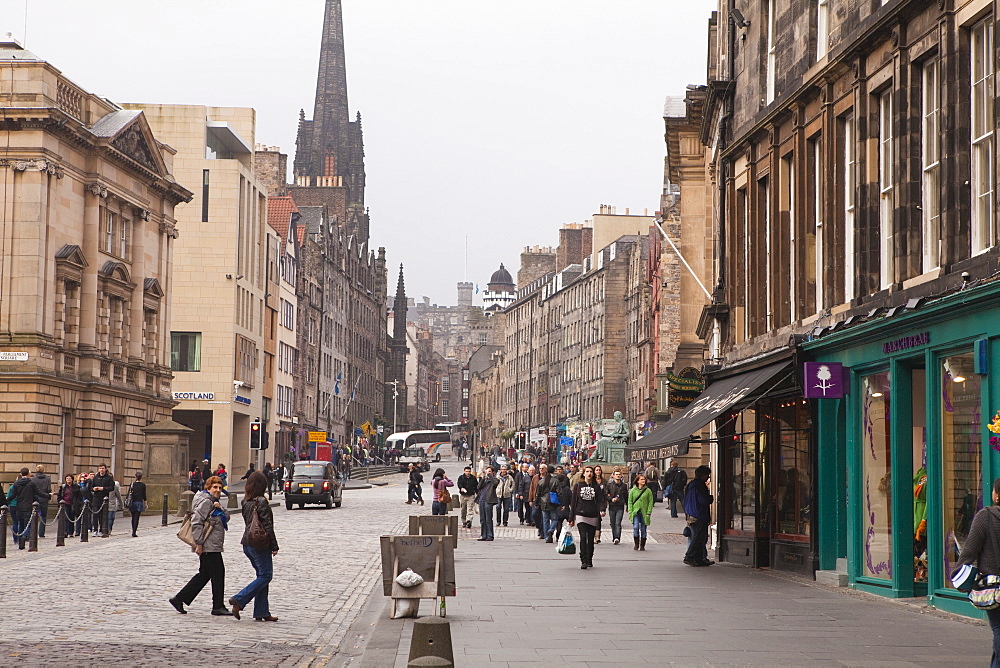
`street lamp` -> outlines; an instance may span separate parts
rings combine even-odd
[[[393,386],[393,429],[392,433],[396,433],[397,429],[397,417],[398,413],[397,409],[398,389],[398,380],[393,380],[393,381],[385,383]]]

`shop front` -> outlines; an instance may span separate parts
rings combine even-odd
[[[948,575],[953,570],[976,512],[982,507],[993,478],[998,475],[998,453],[991,449],[987,425],[998,409],[997,364],[1000,359],[1000,286],[990,284],[908,309],[876,315],[861,325],[819,336],[801,347],[834,377],[843,371],[844,396],[818,399],[817,513],[820,569],[835,569],[838,558],[847,560],[849,584],[855,588],[891,597],[926,597],[931,605],[962,614],[976,614],[963,595],[951,586]]]
[[[816,566],[812,506],[815,463],[810,410],[801,392],[790,349],[751,364],[737,365],[712,374],[710,385],[676,416],[625,450],[629,461],[663,461],[686,454],[693,443],[714,444],[718,554],[720,560],[758,567],[770,567],[811,576]],[[693,436],[714,423],[705,436]]]

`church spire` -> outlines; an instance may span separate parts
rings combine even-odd
[[[407,300],[405,292],[403,265],[401,263],[400,267],[396,291],[393,306],[393,335],[394,343],[398,345],[405,345],[406,335],[407,309]]]

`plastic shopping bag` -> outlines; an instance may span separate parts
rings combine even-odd
[[[404,588],[408,588],[422,584],[424,581],[423,577],[416,573],[411,569],[407,568],[395,578],[395,581]]]
[[[566,524],[560,533],[556,542],[556,549],[557,553],[565,555],[571,555],[576,553],[576,545],[573,530]]]

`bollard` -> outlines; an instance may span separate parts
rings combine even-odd
[[[454,666],[454,659],[449,620],[438,617],[424,617],[414,621],[407,665]]]
[[[231,492],[227,497],[227,509],[235,509],[239,508],[238,493]]]
[[[64,521],[65,504],[64,500],[60,499],[55,520],[57,526],[56,545],[58,547],[65,546],[65,519]]]
[[[81,542],[89,542],[89,538],[92,522],[92,512],[90,506],[90,499],[84,499],[84,507],[82,513],[82,524],[80,534],[80,538]]]
[[[8,521],[8,508],[3,506],[0,510],[0,558],[6,558]]]
[[[168,494],[164,493],[163,496],[162,512],[161,517],[161,526],[167,526],[168,522]]]
[[[182,518],[192,509],[193,503],[194,492],[189,491],[185,491],[180,494],[177,513],[176,516]]]
[[[32,505],[31,520],[30,518],[29,529],[28,552],[38,552],[38,525],[40,517],[40,504],[36,500]]]

